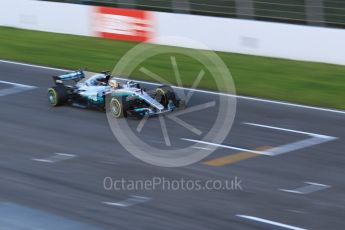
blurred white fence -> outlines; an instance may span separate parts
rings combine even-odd
[[[61,3],[26,0],[1,0],[0,7],[0,25],[35,30],[71,34],[86,35],[90,35],[90,26],[91,20],[89,11],[92,9],[89,6]]]
[[[264,0],[215,0],[211,1],[207,0],[40,0],[45,1],[65,2],[92,5],[126,8],[138,9],[165,12],[176,12],[197,15],[203,15],[223,17],[252,19],[265,21],[286,22],[296,24],[307,24],[330,27],[345,28],[345,1],[339,0],[276,0],[272,1]]]
[[[204,44],[212,50],[291,59],[329,63],[345,65],[345,30],[278,23],[204,16],[144,11],[138,10],[121,9],[59,3],[25,0],[2,0],[0,11],[0,25],[36,30],[90,36],[98,36],[116,39],[151,42],[157,44],[174,45],[193,48],[191,44],[178,43],[160,39],[163,36],[178,36],[186,37]]]
[[[189,15],[164,13],[155,13],[155,23],[156,34],[160,36],[184,36],[203,43],[213,50],[263,56],[276,57],[289,59],[329,63],[345,65],[345,29],[336,29],[288,24],[283,23],[263,22],[248,20]],[[185,44],[179,44],[181,47]],[[159,43],[159,41],[154,42]]]

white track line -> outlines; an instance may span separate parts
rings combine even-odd
[[[271,152],[273,156],[275,156],[298,150],[310,147],[324,143],[332,140],[334,139],[330,139],[315,137],[311,137],[306,139],[290,143],[276,147],[270,149],[270,153]]]
[[[333,138],[333,137],[325,135],[318,134],[309,132],[300,131],[291,129],[276,127],[267,125],[259,124],[254,123],[244,122],[244,124],[252,126],[260,127],[265,128],[277,130],[289,132],[301,134],[307,135],[315,137],[324,138]]]
[[[253,123],[244,122],[244,124],[253,126],[258,127],[288,132],[306,135],[310,136],[310,138],[298,141],[297,141],[276,147],[270,149],[270,152],[271,156],[275,156],[283,154],[301,149],[324,143],[327,142],[338,139],[335,137],[307,132],[289,129],[271,126]]]
[[[204,141],[192,139],[182,138],[181,139],[186,141],[204,144],[209,146],[213,146],[230,149],[242,151],[249,152],[262,155],[271,156],[275,156],[283,154],[312,146],[327,142],[337,139],[336,137],[329,136],[313,133],[295,130],[265,125],[245,122],[245,124],[258,127],[265,128],[282,131],[289,132],[306,135],[310,136],[310,138],[279,146],[272,148],[268,151],[258,151],[237,147],[228,145],[220,144]]]
[[[313,193],[318,191],[323,190],[327,188],[329,188],[332,186],[317,183],[311,182],[303,182],[308,185],[304,186],[294,189],[278,189],[281,191],[290,193],[301,194],[308,194]]]
[[[274,104],[283,105],[293,107],[315,110],[319,111],[335,113],[340,114],[345,114],[345,111],[324,108],[312,106],[309,106],[297,104],[281,101],[279,101],[264,99],[253,97],[234,95],[222,93],[196,89],[192,89],[181,87],[173,87],[176,88],[194,91],[209,94],[226,96],[239,98],[240,99],[255,101]],[[4,60],[0,60],[0,62],[5,63],[19,65],[36,68],[59,71],[69,71],[71,70],[57,68],[41,66],[42,65],[36,65]],[[154,85],[161,85],[159,84],[146,81],[138,81],[136,82]],[[126,80],[123,78],[117,78],[119,79]]]
[[[131,197],[123,201],[117,202],[101,202],[107,205],[114,206],[123,207],[127,207],[132,206],[137,204],[146,202],[150,200],[151,200],[151,198],[140,196],[129,196]]]
[[[180,139],[183,140],[191,142],[199,143],[204,144],[210,146],[214,146],[229,149],[236,150],[240,151],[249,152],[262,155],[272,156],[273,155],[269,152],[265,151],[257,151],[243,148],[227,145],[222,144],[218,144],[210,142],[203,141],[191,139],[183,138]]]
[[[304,182],[307,184],[319,186],[324,187],[329,187],[331,186],[323,184],[311,182]]]
[[[293,226],[285,224],[280,223],[273,221],[265,219],[252,216],[244,215],[235,215],[238,217],[250,220],[257,222],[263,223],[269,225],[277,226],[278,227],[293,230],[306,230],[306,229]]]
[[[4,81],[0,80],[0,83],[3,84],[11,85],[11,87],[10,88],[0,89],[0,96],[5,96],[22,92],[30,90],[36,88],[35,86],[26,85],[12,82]]]
[[[20,65],[29,67],[45,69],[49,70],[64,71],[70,71],[70,70],[58,68],[42,66],[43,65],[38,65],[30,64],[19,62],[4,60],[0,60],[0,62],[9,64]]]
[[[208,151],[212,149],[202,147],[194,146],[190,147],[196,149],[208,150]]]
[[[72,154],[61,153],[57,153],[53,156],[52,156],[45,158],[41,158],[39,159],[37,158],[31,160],[35,161],[49,163],[56,163],[61,161],[70,159],[76,157],[76,155]]]
[[[8,84],[14,86],[26,88],[31,88],[29,89],[33,88],[37,88],[34,86],[26,85],[12,82],[4,81],[0,80],[0,83],[4,84]]]
[[[291,193],[298,194],[302,194],[302,192],[295,190],[283,189],[279,189],[279,191],[281,191]]]

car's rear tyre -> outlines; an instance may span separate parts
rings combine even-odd
[[[62,105],[67,102],[68,97],[68,93],[66,87],[62,85],[57,85],[48,89],[48,97],[49,103],[53,106],[58,106]]]
[[[111,114],[116,118],[128,117],[127,116],[128,102],[126,101],[126,97],[112,97],[110,101],[110,106],[109,106]]]
[[[164,85],[157,88],[156,89],[156,95],[155,99],[161,104],[166,107],[167,107],[170,101],[172,101],[176,106],[176,97],[174,92],[171,86]]]

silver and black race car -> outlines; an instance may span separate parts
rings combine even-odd
[[[53,76],[55,85],[48,89],[48,95],[49,103],[53,106],[58,106],[67,104],[84,108],[98,108],[102,110],[108,109],[116,118],[131,116],[139,118],[146,116],[152,116],[172,111],[177,108],[184,108],[184,101],[178,98],[172,87],[165,85],[161,86],[149,91],[141,88],[140,84],[132,81],[128,81],[122,84],[107,71],[87,76],[82,69],[74,72],[64,74],[59,76]]]

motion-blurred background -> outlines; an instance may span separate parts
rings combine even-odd
[[[117,0],[65,0],[56,2],[61,2],[82,4],[91,5],[98,5],[116,7],[150,10],[168,12],[175,12],[199,15],[205,15],[234,18],[242,18],[269,21],[283,22],[324,26],[335,27],[344,27],[345,23],[345,3],[341,1],[331,0],[279,0],[275,1],[253,0],[217,0],[213,1],[199,0]]]
[[[223,229],[344,229],[345,206],[344,191],[345,159],[344,155],[345,99],[345,2],[341,0],[192,0],[188,1],[138,0],[77,0],[61,1],[1,0],[0,5],[0,230],[44,230],[147,229],[196,229],[200,230]],[[153,166],[133,157],[114,136],[104,113],[67,106],[52,108],[47,101],[47,88],[53,84],[51,77],[84,67],[93,72],[112,70],[123,56],[138,45],[158,51],[168,47],[170,52],[152,56],[139,63],[130,76],[132,80],[145,80],[144,86],[152,88],[153,76],[158,76],[174,85],[197,88],[202,90],[182,89],[192,97],[186,109],[214,101],[216,105],[220,98],[232,98],[237,101],[236,116],[231,130],[222,143],[215,143],[185,128],[194,127],[206,133],[219,111],[216,106],[181,116],[179,124],[170,119],[166,125],[173,148],[179,149],[191,144],[200,150],[216,145],[216,151],[200,162],[185,167],[171,168]],[[194,182],[241,180],[243,189],[236,190],[216,189],[167,191],[159,187],[155,189],[114,189],[107,187],[120,179],[151,182],[154,178],[164,178],[169,182],[187,180]],[[222,70],[230,70],[234,81],[237,95],[221,94],[227,86],[217,87],[207,67],[184,53],[194,53],[195,57],[217,55],[224,63]],[[165,145],[159,118],[151,118],[140,135],[145,142],[157,146]],[[140,121],[129,120],[135,132]],[[144,53],[133,57],[133,61],[142,60]],[[224,114],[222,122],[229,124],[231,119]],[[140,70],[141,66],[152,72],[151,76]],[[199,83],[197,77],[202,69],[205,73]]]

